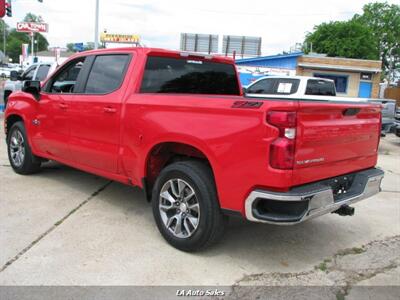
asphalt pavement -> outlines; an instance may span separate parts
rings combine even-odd
[[[348,290],[332,291],[335,295],[343,292],[351,298],[351,287],[362,285],[383,285],[400,286],[399,266],[400,260],[400,139],[391,134],[381,140],[379,155],[379,165],[386,173],[380,194],[354,205],[356,214],[351,217],[342,217],[335,214],[326,215],[295,226],[280,226],[252,223],[239,219],[231,219],[227,232],[219,244],[203,252],[191,254],[178,251],[167,244],[159,234],[152,216],[151,207],[146,201],[141,190],[117,183],[52,162],[45,164],[43,171],[35,175],[21,176],[13,172],[8,162],[4,137],[3,123],[1,118],[0,158],[0,285],[208,285],[233,286],[233,290],[241,286],[304,284],[327,286],[339,285],[348,286]],[[246,295],[241,295],[237,289],[235,295],[246,300]],[[354,276],[364,272],[366,276]]]

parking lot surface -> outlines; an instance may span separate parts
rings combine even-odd
[[[400,261],[400,139],[391,134],[381,140],[379,164],[386,172],[381,193],[355,205],[355,215],[349,218],[331,214],[294,226],[280,226],[252,223],[239,219],[231,219],[227,232],[219,244],[203,252],[191,254],[178,251],[167,244],[160,235],[153,219],[150,206],[146,201],[141,190],[117,183],[52,162],[45,164],[42,173],[29,176],[16,175],[11,169],[7,157],[3,126],[1,118],[0,172],[0,285],[224,285],[228,286],[253,285],[305,284],[318,285],[400,285],[399,265]],[[366,276],[355,276],[365,271]]]

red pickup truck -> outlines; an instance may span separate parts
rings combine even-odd
[[[380,130],[380,105],[358,102],[312,100],[308,101],[279,98],[249,98],[243,96],[234,63],[230,58],[148,48],[123,48],[101,50],[79,53],[68,60],[44,82],[26,81],[22,91],[11,94],[5,114],[5,129],[10,165],[18,174],[28,174],[38,171],[42,162],[52,160],[126,184],[143,188],[152,206],[155,220],[163,237],[176,248],[187,251],[194,251],[210,245],[221,237],[229,216],[241,216],[251,221],[275,224],[295,224],[329,212],[350,215],[354,212],[348,205],[379,192],[383,172],[376,167]]]

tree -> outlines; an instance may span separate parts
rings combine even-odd
[[[327,55],[332,57],[337,56],[350,58],[371,59],[379,59],[379,53],[375,46],[373,32],[357,20],[352,20],[348,21],[336,21],[327,23],[323,23],[314,27],[314,32],[306,34],[305,45],[312,45],[313,52],[321,53],[326,53]],[[307,48],[306,51],[308,51],[310,47]]]
[[[400,69],[400,5],[396,5],[394,4],[390,5],[386,2],[381,3],[377,2],[375,3],[366,4],[363,8],[363,15],[354,15],[353,19],[359,22],[370,29],[373,35],[375,46],[379,54],[379,58],[381,59],[384,70],[389,73],[395,69]]]

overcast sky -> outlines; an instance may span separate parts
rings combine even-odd
[[[306,33],[312,30],[314,25],[331,20],[345,20],[350,18],[356,13],[361,13],[363,5],[372,1],[358,0],[267,0],[237,1],[197,0],[193,1],[187,0],[100,0],[100,31],[107,29],[108,33],[139,34],[145,46],[179,49],[180,32],[258,36],[262,37],[262,54],[275,54],[287,50],[297,42],[302,42]],[[13,0],[13,18],[4,17],[8,24],[15,27],[16,22],[22,20],[26,13],[31,12],[41,16],[49,25],[49,31],[46,36],[51,46],[65,47],[67,42],[83,42],[94,41],[94,22],[95,0],[43,0],[42,4],[35,0]],[[389,0],[388,3],[398,3],[398,1]]]

